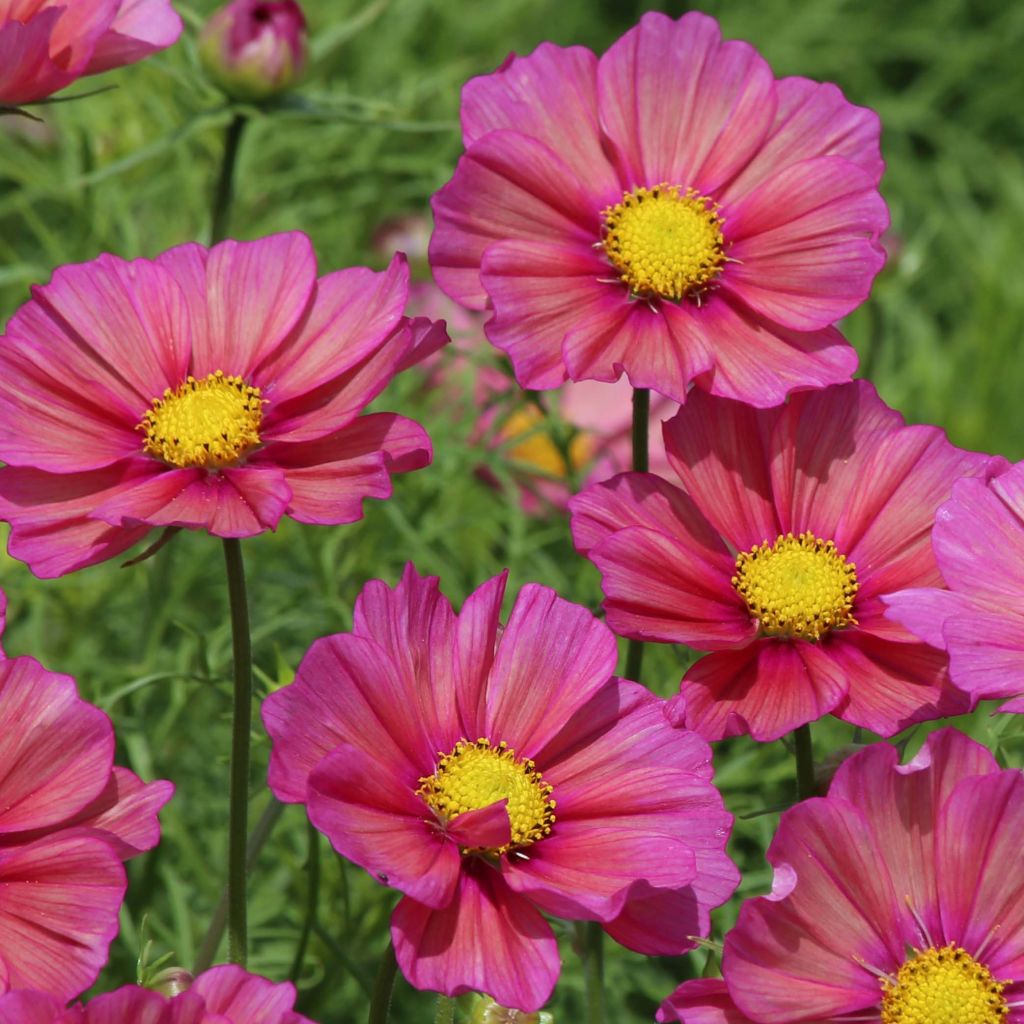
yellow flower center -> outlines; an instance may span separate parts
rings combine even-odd
[[[497,855],[528,846],[550,834],[555,820],[555,801],[549,798],[553,787],[544,783],[532,760],[520,760],[504,741],[493,747],[486,737],[473,742],[461,739],[449,754],[440,756],[437,769],[432,776],[421,778],[417,794],[443,819],[449,821],[468,811],[480,809],[505,799],[511,832],[510,843],[497,848],[472,848],[462,852]]]
[[[162,397],[153,399],[151,407],[136,428],[145,434],[144,451],[175,467],[215,469],[235,464],[249,451],[259,445],[263,404],[259,388],[248,386],[241,377],[226,375],[219,370],[200,380],[190,376],[176,389],[166,389]]]
[[[978,962],[962,948],[951,943],[946,946],[919,951],[902,965],[894,979],[882,978],[883,997],[881,1013],[881,1024],[1004,1024],[1010,1008],[1002,994],[1005,984],[994,979],[988,968]]]
[[[510,460],[525,464],[549,476],[565,480],[571,470],[578,470],[591,459],[593,445],[590,439],[578,431],[569,443],[568,456],[570,465],[566,465],[566,459],[544,427],[544,417],[540,410],[533,406],[525,406],[514,411],[505,421],[500,431],[500,438],[510,444],[505,453]]]
[[[809,531],[798,535],[780,535],[772,546],[766,542],[738,555],[732,584],[744,599],[752,617],[758,620],[762,635],[817,641],[830,630],[856,625],[857,621],[852,614],[852,606],[858,587],[854,563],[848,563],[832,541],[822,541]]]
[[[663,183],[651,189],[641,187],[624,194],[621,202],[602,211],[605,231],[602,243],[606,255],[634,296],[645,298],[657,297],[678,301],[687,296],[698,297],[719,274],[727,259],[724,252],[723,223],[716,204],[692,188],[684,189]]]

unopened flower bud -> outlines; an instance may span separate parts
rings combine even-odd
[[[554,1020],[553,1015],[545,1011],[530,1013],[502,1006],[489,996],[478,995],[472,1007],[470,1018],[471,1024],[553,1024]]]
[[[231,98],[246,101],[264,100],[288,91],[300,77],[306,62],[306,24],[302,10],[296,0],[233,0],[213,14],[200,33],[199,52],[203,65],[213,81]]]
[[[192,985],[194,978],[192,974],[180,967],[165,968],[151,978],[147,987],[169,997],[174,997],[185,991]]]

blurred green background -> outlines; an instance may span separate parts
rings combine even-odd
[[[884,399],[914,421],[939,423],[960,446],[1024,457],[1024,412],[1018,356],[1024,336],[1024,118],[1024,6],[995,0],[909,0],[905,3],[765,0],[706,4],[727,36],[748,39],[781,75],[798,74],[838,83],[851,101],[880,111],[887,171],[882,187],[891,210],[890,259],[869,300],[844,326]],[[685,5],[602,0],[493,0],[488,4],[407,0],[307,0],[315,60],[298,97],[274,113],[254,112],[242,149],[232,234],[245,239],[296,227],[313,237],[322,272],[357,263],[385,264],[382,229],[401,221],[412,246],[422,243],[430,195],[449,178],[461,147],[457,127],[459,86],[470,76],[490,71],[511,51],[527,54],[544,39],[603,50],[649,8],[681,15]],[[179,792],[164,814],[164,843],[134,865],[122,928],[100,990],[132,980],[141,943],[187,967],[193,963],[220,892],[225,839],[230,653],[220,544],[205,535],[182,534],[156,557],[132,569],[101,565],[60,581],[38,582],[14,560],[0,559],[0,582],[11,600],[5,648],[77,677],[84,695],[109,711],[119,732],[119,759],[146,777],[171,777]],[[245,542],[260,691],[286,683],[312,638],[349,627],[353,597],[370,576],[395,582],[406,559],[435,574],[456,605],[481,581],[508,566],[513,587],[536,579],[597,610],[598,574],[572,551],[564,516],[524,514],[508,446],[488,451],[473,440],[476,419],[472,367],[463,367],[442,401],[408,373],[377,404],[423,421],[435,442],[435,465],[397,481],[393,500],[367,503],[365,520],[347,527],[311,529],[286,521],[277,533]],[[210,194],[231,112],[201,77],[194,54],[195,29],[214,5],[176,3],[189,27],[178,46],[142,64],[93,81],[118,88],[86,100],[41,108],[42,123],[0,118],[0,322],[60,263],[85,261],[102,252],[148,257],[182,241],[208,239]],[[323,840],[316,922],[298,977],[301,1010],[323,1024],[361,1020],[395,895],[342,863]],[[302,810],[290,807],[276,823],[252,876],[252,968],[280,980],[291,971],[307,902],[308,835]],[[718,778],[739,821],[731,850],[746,871],[742,893],[763,893],[769,881],[762,855],[782,805],[792,799],[792,761],[783,745],[732,741],[717,752]],[[706,969],[707,952],[680,959],[645,959],[606,944],[610,1021],[646,1020],[678,981]],[[1021,728],[984,711],[963,724],[1013,764],[1022,763]],[[580,964],[565,930],[563,977],[551,1006],[561,1023],[582,1018]],[[666,695],[675,689],[687,655],[661,647],[648,652],[644,681]],[[433,1000],[398,982],[395,1021],[432,1020]],[[253,821],[269,803],[263,781],[269,744],[254,719]],[[850,728],[826,721],[814,731],[819,757],[851,740]],[[717,936],[735,915],[736,900],[717,916]],[[428,274],[421,253],[411,252],[418,277]]]

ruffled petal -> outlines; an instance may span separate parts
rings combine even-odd
[[[265,978],[251,974],[234,964],[223,964],[211,968],[197,977],[188,991],[202,998],[209,1013],[224,1015],[226,1019],[237,1024],[310,1024],[307,1019],[291,1012],[296,998],[295,986],[290,982],[274,983]]]
[[[655,1019],[662,1024],[677,1021],[687,1024],[752,1024],[751,1020],[738,1010],[729,994],[725,981],[716,977],[685,982],[659,1006]]]
[[[396,957],[405,977],[416,987],[454,996],[471,991],[487,992],[500,1004],[530,1013],[539,1010],[551,995],[560,970],[557,944],[549,925],[529,902],[510,891],[496,873],[484,866],[461,874],[459,891],[449,906],[438,911],[430,909],[408,898],[401,900],[392,917],[391,931]]]
[[[85,72],[90,75],[136,62],[175,43],[181,34],[183,27],[182,22],[167,0],[122,0],[116,18],[111,26],[98,40]]]
[[[81,1009],[72,1008],[65,1010],[62,1001],[47,993],[29,990],[20,990],[0,995],[0,1024],[82,1024]],[[0,994],[5,989],[0,986]]]
[[[74,81],[81,72],[79,68],[58,65],[50,58],[50,42],[57,23],[65,12],[59,8],[50,8],[41,11],[24,24],[18,21],[7,21],[0,26],[0,105],[15,106],[41,100]]]

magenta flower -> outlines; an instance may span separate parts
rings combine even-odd
[[[586,490],[570,502],[576,547],[600,567],[609,626],[626,637],[684,644],[710,653],[687,670],[671,714],[709,740],[749,732],[758,740],[772,739],[828,713],[887,736],[914,722],[966,711],[966,698],[947,681],[947,658],[886,617],[883,596],[905,587],[942,585],[929,540],[935,511],[959,476],[984,475],[1003,461],[953,448],[936,427],[905,426],[898,413],[884,405],[868,382],[858,381],[793,396],[786,406],[765,410],[696,392],[664,429],[667,455],[682,487],[650,474],[625,474]]]
[[[106,959],[108,945],[118,931],[118,916],[126,885],[122,861],[154,846],[160,838],[156,813],[174,792],[170,782],[142,783],[131,771],[113,766],[114,738],[111,722],[103,712],[78,697],[73,679],[47,671],[32,658],[0,658],[0,992],[6,987],[39,989],[66,1001],[92,983]]]
[[[832,324],[864,301],[885,256],[878,239],[889,221],[877,187],[882,172],[877,115],[847,103],[837,87],[794,77],[776,81],[765,61],[744,41],[722,42],[715,20],[693,11],[677,21],[650,12],[600,59],[586,49],[541,45],[530,57],[511,57],[496,73],[471,80],[462,93],[464,152],[453,178],[433,199],[436,227],[429,251],[435,279],[453,298],[470,308],[493,311],[486,329],[491,342],[508,354],[523,388],[556,388],[566,379],[614,381],[624,370],[631,384],[684,402],[691,381],[713,393],[766,407],[780,403],[791,390],[848,381],[857,357]]]
[[[318,278],[311,243],[296,232],[250,242],[224,242],[210,249],[189,243],[151,260],[127,262],[108,254],[86,264],[62,267],[12,318],[0,343],[0,474],[0,518],[11,522],[9,551],[43,577],[56,576],[113,557],[157,527],[203,528],[220,537],[244,537],[275,528],[285,514],[305,523],[337,524],[360,519],[362,499],[390,495],[390,474],[422,467],[430,460],[430,443],[420,426],[392,413],[359,414],[396,372],[445,340],[443,325],[403,318],[408,270],[401,255],[381,274],[355,267]]]
[[[288,90],[301,76],[306,60],[306,22],[301,8],[295,0],[233,0],[213,13],[200,33],[198,47],[204,66],[213,79],[229,96],[244,100],[262,100]]]
[[[0,0],[0,106],[15,106],[42,100],[83,76],[92,75],[142,59],[175,43],[182,30],[182,22],[167,0]]]
[[[734,1004],[724,981],[715,977],[685,982],[660,1006],[655,1019],[662,1024],[678,1020],[684,1024],[751,1024],[750,1019],[741,1013]]]
[[[886,596],[890,616],[928,643],[949,653],[951,680],[974,700],[1013,697],[1024,693],[1024,478],[1024,463],[1018,463],[991,480],[965,479],[955,483],[950,500],[939,508],[932,536],[932,546],[947,589],[929,588],[904,591]],[[1001,711],[1024,712],[1024,696],[1001,705]]]
[[[727,899],[739,877],[723,851],[731,820],[711,782],[710,751],[696,735],[669,725],[661,701],[636,684],[612,677],[617,657],[615,638],[590,613],[538,585],[524,586],[503,630],[498,621],[506,577],[495,577],[469,596],[458,616],[439,591],[437,578],[420,578],[410,566],[396,590],[372,580],[357,601],[353,632],[316,641],[297,670],[296,681],[265,699],[262,716],[273,741],[269,783],[280,800],[306,803],[311,820],[339,852],[404,894],[392,917],[391,931],[399,966],[413,985],[453,995],[477,989],[507,1006],[535,1012],[546,1001],[560,972],[555,936],[542,914],[599,921],[614,939],[645,954],[681,953],[708,930],[708,910]]]
[[[198,977],[186,991],[172,997],[131,985],[97,997],[84,1006],[78,1005],[66,1008],[50,995],[33,991],[14,991],[0,997],[0,1024],[155,1024],[314,1024],[309,1019],[293,1011],[296,991],[291,983],[276,984],[233,965],[222,965],[210,969]]]
[[[1024,776],[1019,770],[1001,770],[988,750],[951,728],[932,734],[918,755],[903,767],[893,746],[875,743],[842,764],[826,797],[809,800],[785,812],[766,856],[775,870],[772,894],[746,902],[725,942],[723,973],[733,1004],[751,1021],[761,1024],[876,1022],[883,1024],[1017,1024],[1024,1020],[1024,868],[1019,849],[1024,819]]]

